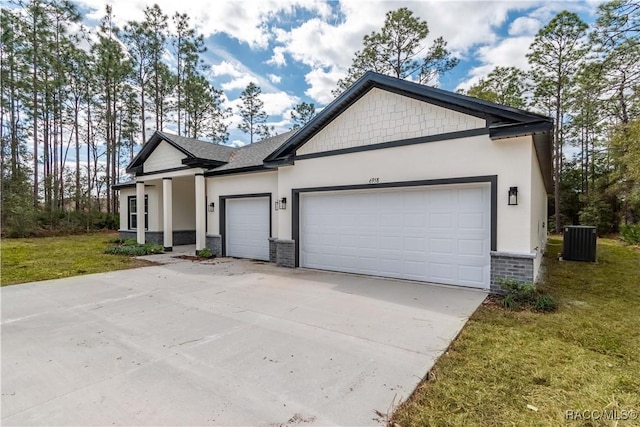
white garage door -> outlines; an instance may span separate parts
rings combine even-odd
[[[353,191],[302,193],[300,205],[300,265],[304,267],[483,288],[488,288],[490,275],[491,209],[489,184],[469,184]]]
[[[227,199],[225,219],[226,225],[226,255],[236,257],[264,260],[269,260],[270,214],[269,197],[254,197],[250,198]]]

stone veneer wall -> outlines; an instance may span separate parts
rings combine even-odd
[[[501,286],[501,281],[511,279],[525,283],[534,283],[534,278],[533,276],[535,255],[521,254],[515,254],[499,252],[491,252],[491,270],[490,289],[491,293],[505,293]]]
[[[222,235],[206,235],[205,247],[211,250],[213,256],[218,257],[222,256]]]
[[[173,246],[195,244],[196,236],[196,230],[178,230],[173,232]],[[145,231],[145,242],[163,245],[164,231]],[[131,238],[136,239],[137,237],[136,231],[120,230],[118,235],[122,238]]]
[[[278,262],[277,261],[277,238],[269,238],[269,262],[274,263]]]
[[[295,240],[281,240],[277,239],[274,241],[276,248],[276,265],[282,267],[295,268]]]

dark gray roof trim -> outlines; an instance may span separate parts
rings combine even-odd
[[[265,162],[269,163],[291,154],[331,122],[344,111],[373,88],[379,88],[450,109],[485,119],[488,126],[494,123],[504,123],[527,122],[543,120],[552,121],[548,117],[522,110],[493,103],[475,98],[403,80],[372,72],[367,72],[346,91],[337,98],[278,149],[266,158]]]
[[[302,146],[348,108],[372,89],[378,88],[484,119],[492,139],[506,138],[521,135],[534,135],[535,148],[543,175],[547,192],[551,193],[553,189],[551,157],[545,153],[551,153],[553,120],[546,116],[435,88],[371,72],[367,72],[347,90],[338,97],[321,112],[275,151],[265,158],[265,166],[276,167],[282,164],[293,164],[296,150]]]
[[[136,181],[134,180],[130,180],[125,182],[115,184],[112,188],[116,190],[129,187],[135,187],[136,185]]]
[[[208,162],[214,162],[203,167],[214,167],[228,162],[231,155],[236,149],[231,147],[180,136],[161,131],[156,131],[144,145],[140,151],[126,168],[127,172],[132,173],[140,173],[144,171],[141,168],[149,156],[163,140],[184,154],[183,164],[190,164],[194,167],[201,167]],[[190,160],[195,158],[195,161]]]

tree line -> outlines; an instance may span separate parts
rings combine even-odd
[[[539,30],[527,53],[530,70],[526,72],[514,67],[497,67],[467,91],[469,95],[519,108],[528,108],[553,117],[555,121],[553,156],[554,184],[554,197],[550,200],[553,211],[552,218],[556,232],[561,232],[563,224],[581,224],[596,225],[601,234],[617,232],[621,224],[635,224],[640,222],[640,105],[640,4],[631,0],[615,0],[600,5],[593,25],[589,26],[575,13],[561,11]]]
[[[108,6],[97,30],[84,28],[81,14],[69,0],[24,0],[2,9],[0,130],[2,193],[2,232],[16,235],[29,234],[39,227],[59,227],[65,220],[87,228],[116,225],[112,216],[118,209],[112,186],[119,182],[121,169],[148,138],[147,129],[164,130],[168,125],[180,135],[222,143],[227,143],[230,109],[224,107],[226,96],[206,79],[203,36],[199,35],[186,14],[167,15],[156,5],[145,8],[142,21],[129,21],[120,29],[114,23],[113,10]],[[529,71],[499,66],[463,93],[494,102],[540,112],[555,118],[553,157],[555,191],[551,203],[556,231],[564,224],[583,222],[597,225],[602,232],[615,232],[621,223],[638,223],[640,215],[640,96],[640,6],[632,0],[614,0],[599,6],[595,23],[589,26],[574,13],[561,11],[540,29],[528,51]],[[368,70],[427,84],[437,84],[439,78],[458,64],[441,36],[426,44],[430,27],[406,7],[387,12],[383,28],[365,36],[345,77],[339,81],[333,94],[337,96]],[[250,144],[275,132],[268,124],[259,86],[251,82],[241,94],[239,129],[247,134]],[[315,105],[302,102],[290,113],[294,130],[314,118]]]
[[[148,129],[164,130],[168,125],[180,135],[220,143],[228,142],[228,121],[233,111],[224,107],[225,95],[208,81],[202,56],[206,49],[202,36],[197,33],[188,15],[179,12],[170,17],[157,5],[144,8],[144,18],[139,21],[128,21],[121,29],[114,24],[114,11],[107,5],[98,29],[90,30],[82,24],[82,17],[75,4],[67,0],[24,0],[3,8],[0,15],[1,35],[0,163],[2,182],[2,232],[14,235],[27,235],[39,227],[58,227],[74,213],[74,226],[116,226],[113,215],[119,210],[113,187],[121,178],[121,171],[148,137]],[[260,99],[261,89],[251,82],[242,93],[239,113],[242,119],[239,129],[248,134],[250,141],[271,135],[275,130],[266,125],[267,117]],[[313,104],[301,103],[292,114],[294,127],[300,123],[295,112],[310,109],[316,114]]]
[[[640,223],[640,4],[632,0],[615,0],[599,5],[595,22],[590,27],[575,13],[563,11],[554,16],[536,35],[527,52],[528,71],[512,67],[497,67],[463,93],[475,97],[510,106],[539,112],[554,118],[553,166],[554,193],[550,200],[552,212],[550,229],[561,232],[563,224],[583,224],[596,225],[601,233],[617,232],[620,225]],[[429,85],[459,63],[448,50],[446,41],[438,36],[428,47],[426,42],[429,31],[427,22],[417,17],[406,7],[387,13],[383,28],[364,37],[362,49],[355,53],[347,77],[339,81],[335,94],[341,93],[366,71],[370,70]]]

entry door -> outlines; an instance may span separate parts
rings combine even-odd
[[[490,275],[491,209],[489,184],[466,184],[369,190],[303,193],[300,199],[300,265],[304,267],[481,288],[488,288]]]
[[[248,198],[235,198],[226,200],[225,223],[226,221],[225,239],[226,256],[264,260],[269,260],[270,215],[269,197],[250,197]]]

